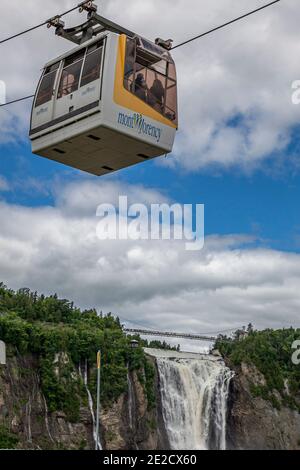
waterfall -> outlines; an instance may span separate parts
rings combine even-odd
[[[214,389],[213,399],[211,405],[211,423],[213,423],[211,431],[211,448],[222,450],[226,450],[226,429],[227,409],[227,405],[229,392],[229,388],[230,382],[234,374],[232,371],[223,365],[219,374],[218,375]]]
[[[227,403],[230,381],[233,376],[233,372],[229,370],[221,359],[206,355],[181,353],[171,351],[151,350],[146,350],[147,353],[156,357],[157,365],[159,374],[164,423],[171,448],[175,450],[206,450],[213,449],[226,450],[226,427]]]
[[[127,375],[128,395],[128,412],[129,422],[129,426],[132,431],[133,428],[133,417],[134,407],[133,409],[134,394],[132,382],[130,377],[130,373],[128,371]]]
[[[50,431],[48,416],[48,408],[45,396],[42,394],[43,399],[44,403],[45,413],[45,423],[47,432],[50,439],[54,444],[54,441]]]
[[[29,443],[32,443],[32,439],[31,422],[31,400],[30,395],[28,401],[26,404],[26,412],[27,430],[27,439]]]
[[[134,439],[136,428],[136,417],[135,413],[136,409],[136,401],[133,380],[133,375],[130,373],[129,368],[127,363],[128,374],[127,372],[127,386],[128,390],[127,395],[127,403],[128,421],[130,432],[130,434],[133,447],[134,446],[135,450],[139,450],[139,449],[138,442],[137,444],[135,437]]]
[[[102,450],[101,442],[100,441],[99,436],[97,436],[96,429],[96,421],[95,416],[93,399],[90,391],[88,385],[88,364],[86,359],[85,364],[83,380],[87,392],[88,400],[89,407],[92,419],[93,429],[93,437],[96,448],[96,444],[98,450]],[[81,366],[79,364],[79,373],[82,377],[81,369]]]

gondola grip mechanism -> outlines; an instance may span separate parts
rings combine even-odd
[[[172,39],[164,40],[160,38],[158,38],[155,40],[155,44],[167,50],[171,50],[173,45],[173,41]]]
[[[85,1],[78,4],[80,14],[81,13],[84,11],[91,12],[97,12],[98,6],[94,4],[92,0],[88,0],[90,1]]]
[[[60,16],[58,15],[48,20],[47,25],[47,27],[48,29],[52,27],[52,26],[58,29],[63,28],[64,28],[65,24],[64,21],[62,21]]]

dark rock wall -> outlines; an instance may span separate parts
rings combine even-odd
[[[253,397],[251,393],[251,384],[258,385],[263,385],[265,381],[264,377],[259,373],[255,367],[251,367],[244,364],[235,370],[236,374],[231,383],[229,398],[228,419],[228,448],[232,449],[255,450],[300,450],[300,414],[296,411],[283,406],[279,409],[274,408],[270,402],[258,397]]]
[[[14,352],[8,355],[7,366],[0,366],[0,446],[1,444],[1,432],[18,439],[14,447],[21,449],[94,449],[93,428],[93,421],[86,397],[83,397],[80,408],[79,418],[77,422],[71,422],[63,411],[49,412],[46,400],[41,389],[38,358],[31,355],[21,356]],[[133,406],[132,419],[132,427],[130,423],[128,401],[128,393],[120,396],[118,400],[108,409],[101,409],[101,417],[100,434],[103,448],[110,450],[135,449],[144,449],[149,450],[165,447],[166,443],[162,439],[163,431],[158,431],[158,422],[160,422],[161,410],[157,407],[149,411],[145,391],[138,378],[137,373],[133,372],[130,376],[132,387],[132,402]],[[78,371],[74,370],[71,377],[75,381],[79,379]],[[59,367],[57,363],[53,365],[59,375]],[[64,353],[63,360],[67,361],[68,357]],[[159,392],[156,386],[158,396]]]

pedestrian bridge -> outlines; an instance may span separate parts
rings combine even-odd
[[[217,338],[217,336],[211,336],[194,334],[184,333],[170,332],[154,330],[141,329],[129,328],[124,328],[124,332],[135,335],[134,334],[150,336],[171,337],[185,339],[201,341],[215,342]]]

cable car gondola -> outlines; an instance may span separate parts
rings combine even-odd
[[[84,2],[85,7],[89,12],[88,21],[83,25],[66,30],[63,23],[56,17],[48,24],[56,26],[56,33],[76,43],[77,47],[69,52],[49,62],[45,66],[34,98],[31,119],[30,137],[33,153],[98,176],[106,174],[171,152],[178,126],[176,68],[170,52],[171,42],[158,39],[155,43],[133,33],[99,16],[95,11],[96,7],[90,2]]]

